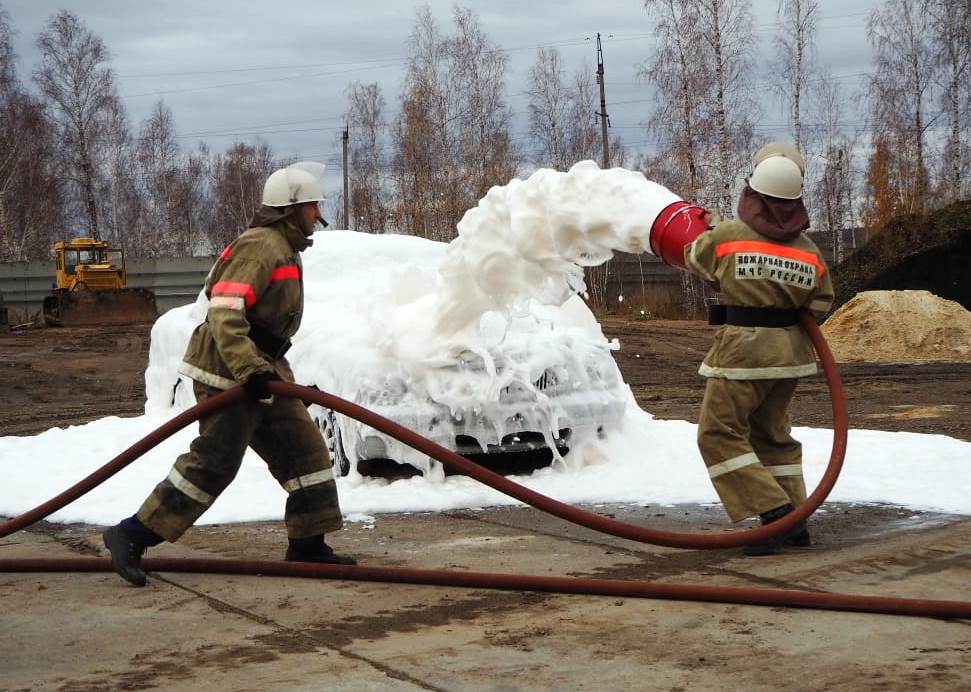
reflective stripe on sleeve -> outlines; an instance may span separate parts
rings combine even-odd
[[[213,496],[205,492],[186,479],[174,468],[172,468],[167,478],[174,487],[187,496],[199,503],[208,506],[212,504],[214,500]]]
[[[284,265],[286,266],[277,267],[272,271],[270,281],[273,282],[287,280],[295,280],[300,278],[300,271],[298,266],[294,265]]]
[[[829,310],[832,305],[832,301],[826,300],[814,300],[809,303],[808,307],[810,311],[817,312],[825,312]]]
[[[776,477],[783,476],[802,476],[802,464],[790,464],[788,465],[765,466],[771,475]]]
[[[756,453],[750,452],[708,467],[708,472],[711,479],[713,479],[747,466],[760,463]]]
[[[290,479],[281,485],[286,491],[291,493],[301,489],[317,485],[334,480],[333,469],[327,469],[315,472]]]
[[[245,299],[240,296],[229,296],[219,295],[213,297],[210,301],[210,308],[226,308],[241,311],[245,311]]]
[[[211,293],[212,296],[222,295],[239,296],[245,298],[245,305],[249,307],[256,303],[256,298],[254,290],[250,284],[243,282],[220,281],[212,286]]]
[[[817,371],[817,366],[815,362],[801,365],[789,366],[773,366],[753,368],[735,368],[713,367],[703,362],[699,369],[699,374],[705,377],[719,377],[732,380],[776,379],[805,377],[814,375]]]
[[[183,361],[178,368],[178,372],[194,380],[218,389],[228,389],[237,386],[237,382],[217,374],[206,371],[191,364]]]

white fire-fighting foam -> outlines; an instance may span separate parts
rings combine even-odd
[[[492,378],[435,377],[436,362],[457,365],[464,346],[495,359],[518,348],[532,348],[525,371],[556,358],[583,358],[608,345],[591,313],[576,296],[557,306],[557,300],[579,286],[579,266],[616,249],[635,251],[646,248],[651,220],[673,198],[635,173],[597,170],[595,165],[580,164],[567,174],[545,171],[495,190],[463,219],[460,238],[450,248],[409,237],[377,237],[340,231],[316,234],[314,248],[305,255],[308,292],[320,296],[319,304],[310,306],[291,353],[298,382],[349,387],[393,397],[403,387],[426,387],[435,397],[460,404]],[[146,416],[130,419],[106,418],[81,426],[49,430],[34,437],[0,437],[0,461],[7,475],[0,496],[0,515],[16,516],[69,487],[191,403],[187,386],[174,377],[189,331],[206,315],[204,298],[193,306],[165,313],[153,331],[151,364],[146,373]],[[717,502],[695,444],[696,427],[686,422],[655,420],[630,400],[620,429],[570,456],[584,459],[565,473],[549,468],[520,479],[529,487],[569,503],[654,503]],[[969,443],[941,436],[851,430],[845,467],[830,501],[888,503],[969,514]],[[339,479],[342,510],[351,517],[398,511],[437,511],[517,503],[465,477],[428,475],[390,484],[353,476]],[[85,496],[52,516],[53,521],[111,523],[132,512],[190,443],[196,428],[191,425]],[[270,477],[263,462],[250,451],[234,482],[199,523],[280,519],[286,494]],[[793,431],[803,443],[807,484],[816,485],[828,458],[833,433],[802,428]],[[408,382],[393,379],[410,358]],[[469,358],[465,371],[486,371]],[[403,364],[389,371],[389,355]],[[334,359],[314,357],[322,349]],[[358,310],[365,291],[367,307]]]
[[[317,233],[314,247],[304,253],[307,293],[312,299],[290,355],[298,382],[312,383],[371,407],[413,415],[412,428],[449,447],[454,440],[454,420],[462,420],[464,433],[484,444],[498,444],[503,437],[527,430],[543,432],[548,445],[555,450],[554,435],[564,426],[572,429],[570,465],[581,466],[591,450],[598,425],[582,425],[567,416],[561,404],[564,394],[581,398],[592,390],[609,399],[614,411],[621,412],[629,396],[607,351],[610,347],[589,310],[575,294],[584,290],[583,266],[603,263],[617,250],[641,252],[648,248],[651,224],[663,208],[679,198],[639,173],[621,169],[602,170],[588,160],[564,173],[546,169],[492,190],[458,223],[458,237],[446,247],[407,237],[370,239],[339,232]],[[175,343],[153,351],[147,376],[148,408],[167,407],[172,398],[172,373],[184,344]],[[353,458],[358,444],[366,435],[382,439],[390,456],[440,478],[443,469],[423,455],[356,422],[342,419],[345,448]],[[204,318],[206,304],[202,298],[177,332],[179,340],[186,338],[191,324]],[[558,397],[535,386],[548,371],[558,379]],[[510,419],[509,396],[519,396],[532,401]],[[168,338],[169,326],[153,331],[153,343]],[[190,386],[182,386],[182,405],[191,405]],[[448,417],[428,405],[430,401],[448,408]]]

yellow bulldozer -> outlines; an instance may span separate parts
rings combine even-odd
[[[77,238],[69,241],[57,242],[54,247],[56,262],[56,280],[51,294],[44,299],[43,308],[45,323],[56,326],[76,326],[126,324],[154,321],[158,316],[155,295],[149,289],[127,287],[127,274],[124,253],[121,249],[111,247],[107,242],[91,238]]]

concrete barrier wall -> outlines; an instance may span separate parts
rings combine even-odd
[[[669,267],[649,254],[635,255],[617,252],[606,266],[606,290],[600,299],[606,305],[591,305],[596,309],[604,309],[623,313],[644,311],[652,316],[668,318],[695,318],[703,316],[705,297],[697,286],[687,286],[680,271]],[[160,313],[194,301],[214,261],[213,257],[131,260],[128,265],[129,286],[151,289],[155,292]],[[11,323],[40,313],[44,297],[49,294],[54,278],[54,262],[34,262],[0,263],[0,288]],[[843,244],[848,255],[867,240],[863,229],[849,229],[843,233]],[[820,246],[828,261],[832,262],[832,234],[809,234]],[[588,272],[588,290],[592,277]],[[604,292],[590,290],[591,294]]]
[[[594,309],[604,309],[612,313],[623,314],[642,314],[657,318],[674,319],[697,318],[704,313],[704,306],[699,295],[688,290],[684,281],[686,277],[682,271],[668,266],[652,255],[616,252],[611,260],[592,274],[588,274],[588,290],[592,297],[603,293],[603,289],[594,289],[589,283],[604,280],[601,272],[606,271],[604,305],[597,305],[595,300],[589,301]]]
[[[3,295],[9,321],[15,323],[40,313],[44,297],[49,294],[54,280],[54,261],[47,262],[24,262],[0,263],[0,291]]]
[[[146,260],[135,260],[128,264],[128,282],[131,287],[146,288],[155,291],[157,304],[160,314],[172,308],[194,302],[215,259],[214,257],[182,258]]]
[[[165,258],[128,261],[128,287],[147,288],[155,292],[157,305],[160,314],[174,307],[193,302],[202,286],[206,276],[214,261],[213,257],[193,257],[189,258]],[[11,322],[30,319],[40,314],[44,298],[49,294],[54,282],[55,270],[54,261],[44,262],[26,262],[0,263],[0,290]]]

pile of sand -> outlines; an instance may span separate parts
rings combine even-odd
[[[837,361],[896,362],[931,361],[971,362],[971,313],[958,303],[944,299],[924,290],[904,290],[900,291],[869,291],[859,293],[830,316],[821,328]]]

